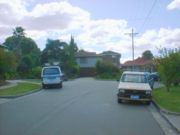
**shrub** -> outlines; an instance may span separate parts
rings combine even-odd
[[[97,78],[106,79],[115,79],[119,78],[119,77],[121,74],[121,72],[119,68],[112,63],[111,62],[97,61],[96,66],[96,70]]]
[[[32,69],[32,74],[33,78],[40,79],[41,77],[41,73],[42,67],[39,66]]]
[[[165,86],[168,92],[169,90],[170,92],[170,88],[173,83],[177,84],[176,81],[178,81],[180,77],[180,49],[179,51],[177,50],[169,50],[165,48],[161,50],[161,56],[158,58],[156,60],[158,64],[158,71],[160,74],[161,79],[165,85]]]

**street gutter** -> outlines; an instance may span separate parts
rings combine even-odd
[[[165,114],[169,115],[180,116],[180,113],[176,112],[172,112],[165,109],[161,107],[157,104],[155,100],[152,100],[153,105],[154,105],[159,112],[162,117],[166,120],[177,133],[180,133],[180,128],[179,130],[176,126]]]

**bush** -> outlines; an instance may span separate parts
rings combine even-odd
[[[13,53],[12,52],[8,52],[4,51],[1,47],[0,49],[0,83],[2,83],[7,79],[11,78],[15,72],[16,70],[17,64],[16,59]]]
[[[97,61],[96,66],[96,70],[97,78],[104,79],[118,79],[120,76],[122,72],[121,72],[119,68],[112,63],[111,62]]]
[[[180,50],[169,50],[165,48],[161,50],[161,55],[160,57],[156,59],[156,61],[158,64],[158,72],[160,73],[160,77],[163,82],[164,83],[167,90],[168,91],[170,91],[170,88],[173,83],[176,85],[178,85],[178,84],[177,80],[178,81],[180,77]]]
[[[32,71],[32,77],[35,79],[40,79],[41,77],[41,73],[42,67],[38,67],[40,66],[33,68]]]

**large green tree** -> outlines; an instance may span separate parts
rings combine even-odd
[[[78,65],[76,63],[75,54],[78,50],[78,49],[73,37],[71,35],[71,39],[69,43],[69,44],[65,42],[59,41],[61,40],[56,40],[48,39],[46,44],[46,48],[42,51],[41,60],[41,62],[42,64],[47,63],[59,62],[61,67],[65,73],[69,76],[73,76],[73,75],[78,73],[79,69]]]
[[[169,50],[165,48],[163,49],[161,49],[160,52],[161,56],[158,58],[156,60],[158,64],[158,71],[160,74],[160,76],[162,80],[166,87],[167,91],[170,91],[170,88],[173,82],[174,83],[176,80],[180,79],[180,50],[176,50],[175,48],[175,50],[169,49]]]
[[[4,51],[4,49],[0,48],[0,83],[2,82],[9,77],[10,77],[15,74],[17,63],[16,64],[16,59],[13,53],[11,52]]]
[[[32,68],[36,67],[40,65],[40,57],[41,53],[39,47],[38,49],[37,45],[34,40],[25,36],[25,33],[23,28],[21,27],[16,27],[13,31],[13,35],[7,38],[3,44],[7,46],[9,49],[9,51],[13,52],[15,55],[17,60],[18,66],[17,71],[21,73],[22,73],[22,75],[28,72],[30,73],[32,69]],[[28,65],[30,64],[26,61],[31,61],[31,65]]]
[[[67,43],[63,42],[62,42],[59,40],[48,39],[46,44],[46,48],[42,51],[41,60],[41,62],[42,64],[47,63],[57,62],[62,63],[66,56],[64,55],[66,55],[64,49],[65,47],[66,49]]]

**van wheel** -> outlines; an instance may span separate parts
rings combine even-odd
[[[118,101],[117,99],[118,103],[122,103],[122,99],[119,99],[118,97]]]
[[[45,89],[46,89],[46,85],[44,84],[42,84],[42,88]]]

